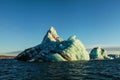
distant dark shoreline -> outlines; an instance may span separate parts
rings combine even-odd
[[[10,56],[0,55],[0,59],[12,59],[16,57],[14,56]]]

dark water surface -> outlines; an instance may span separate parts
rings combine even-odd
[[[37,62],[32,63],[34,62],[28,63],[30,62],[24,62],[18,61],[11,59],[0,59],[0,80],[120,80],[120,60],[104,61],[88,61],[66,62],[41,62],[43,63]]]

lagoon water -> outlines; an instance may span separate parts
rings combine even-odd
[[[17,61],[13,59],[0,59],[0,80],[120,80],[120,60],[111,60],[95,61],[85,61],[67,62],[27,62]]]

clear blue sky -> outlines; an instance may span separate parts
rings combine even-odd
[[[84,46],[101,45],[120,46],[120,0],[0,0],[0,53],[14,51],[23,50],[30,47],[34,46],[40,43],[47,30],[51,27],[49,26],[54,26],[56,29],[58,33],[63,39],[67,39],[70,35],[75,35],[86,45]]]

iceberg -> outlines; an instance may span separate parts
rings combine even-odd
[[[90,59],[97,60],[112,59],[112,58],[109,57],[107,51],[106,50],[99,47],[96,47],[92,49],[90,53]]]
[[[38,45],[27,49],[22,52],[15,57],[15,59],[23,61],[71,61],[84,60],[88,60],[90,59],[89,55],[84,46],[80,40],[75,37],[77,36],[72,36],[70,37],[66,40],[64,40],[61,38],[59,36],[54,28],[55,27],[51,27],[47,32],[41,43],[41,44]]]

